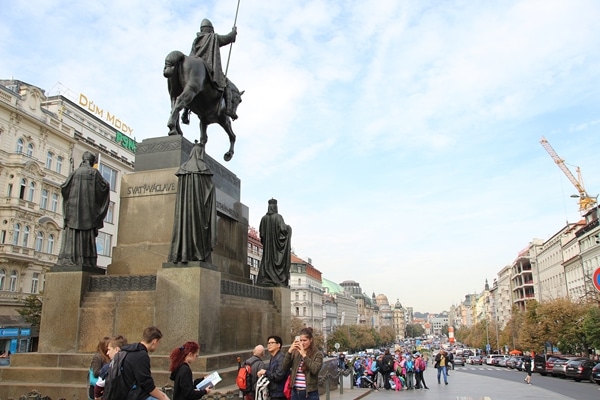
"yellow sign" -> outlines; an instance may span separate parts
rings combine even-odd
[[[132,128],[123,122],[113,114],[107,111],[105,116],[104,110],[98,106],[92,101],[87,98],[84,94],[80,94],[79,99],[79,105],[85,108],[93,114],[99,117],[115,127],[125,134],[132,135],[133,133],[133,128]]]

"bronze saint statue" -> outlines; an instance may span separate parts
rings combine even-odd
[[[289,287],[291,256],[291,241],[292,229],[289,225],[285,224],[283,217],[278,213],[277,200],[271,199],[268,203],[268,209],[267,214],[262,217],[259,228],[260,238],[263,245],[263,252],[257,279],[257,285],[269,287]]]
[[[236,109],[241,101],[242,92],[227,78],[221,67],[220,47],[234,42],[237,34],[236,27],[227,35],[216,35],[209,20],[204,19],[193,43],[190,57],[179,51],[173,51],[166,56],[163,74],[168,80],[168,88],[171,99],[171,112],[167,125],[169,129],[169,135],[182,134],[179,122],[180,111],[183,111],[182,122],[189,123],[189,111],[194,112],[200,118],[200,144],[205,145],[208,139],[207,134],[207,126],[213,123],[218,123],[229,136],[230,147],[224,156],[225,161],[229,161],[233,156],[234,152],[235,136],[231,126],[231,119],[237,119]]]
[[[236,108],[239,103],[234,105],[232,100],[234,95],[240,96],[234,84],[228,84],[228,80],[223,71],[221,61],[220,47],[236,42],[237,30],[235,26],[230,33],[226,35],[220,35],[215,33],[212,23],[207,19],[202,19],[200,30],[194,40],[192,46],[189,56],[201,57],[206,63],[211,73],[213,84],[220,90],[224,91],[224,97],[226,106],[225,113],[233,119],[237,119]],[[234,89],[238,93],[233,93]],[[182,116],[186,118],[186,113]]]
[[[95,155],[87,151],[82,155],[82,162],[77,169],[73,171],[61,187],[63,203],[64,230],[57,265],[76,268],[87,267],[97,267],[97,258],[96,239],[98,232],[103,226],[103,221],[108,211],[110,199],[110,189],[109,184],[94,166],[96,159]]]
[[[216,191],[212,181],[212,173],[204,161],[204,147],[196,142],[190,154],[188,161],[181,165],[176,174],[178,178],[178,186],[171,247],[168,258],[169,263],[185,263],[193,261],[204,261],[211,262],[210,257],[212,250],[216,244]]]

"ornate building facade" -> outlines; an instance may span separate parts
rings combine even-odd
[[[120,174],[133,171],[134,149],[130,139],[119,138],[121,132],[72,100],[61,95],[47,97],[41,88],[16,80],[0,80],[0,351],[24,352],[36,349],[37,332],[16,311],[26,297],[43,292],[45,274],[55,263],[60,249],[63,220],[61,186],[72,170],[78,166],[85,151],[95,153],[98,159],[98,168],[111,185],[111,202],[104,229],[97,236],[98,266],[105,268],[110,262],[112,247],[116,240],[119,205]]]

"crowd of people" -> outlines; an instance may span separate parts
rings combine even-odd
[[[425,381],[424,372],[429,364],[428,356],[417,351],[412,352],[396,349],[393,355],[388,349],[377,355],[359,355],[348,363],[343,354],[339,355],[338,368],[353,367],[356,387],[371,388],[377,392],[381,389],[398,391],[409,390],[429,389]],[[434,357],[434,367],[437,371],[437,383],[448,385],[448,370],[452,368],[452,354],[441,349]]]
[[[252,387],[244,394],[245,400],[318,400],[318,378],[323,362],[323,355],[314,342],[312,328],[303,328],[285,354],[281,351],[283,344],[281,337],[274,335],[268,337],[266,349],[270,359],[267,366],[263,360],[265,349],[261,344],[256,346],[251,357],[243,363],[251,367]],[[160,330],[156,326],[145,328],[141,342],[128,344],[124,336],[106,337],[100,341],[90,366],[90,399],[99,400],[105,399],[105,390],[110,369],[113,365],[117,354],[126,354],[122,362],[122,378],[129,389],[127,398],[131,400],[169,400],[166,394],[156,386],[151,374],[149,353],[156,351],[162,337]],[[197,342],[189,341],[170,352],[170,378],[173,382],[173,400],[197,400],[211,392],[213,386],[209,385],[201,389],[197,388],[204,378],[194,380],[190,365],[198,358],[200,347]]]

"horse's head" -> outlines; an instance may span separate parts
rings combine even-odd
[[[175,68],[179,62],[183,60],[185,56],[182,52],[178,51],[171,51],[165,59],[165,65],[163,71],[163,75],[166,79],[172,77],[175,72]]]

